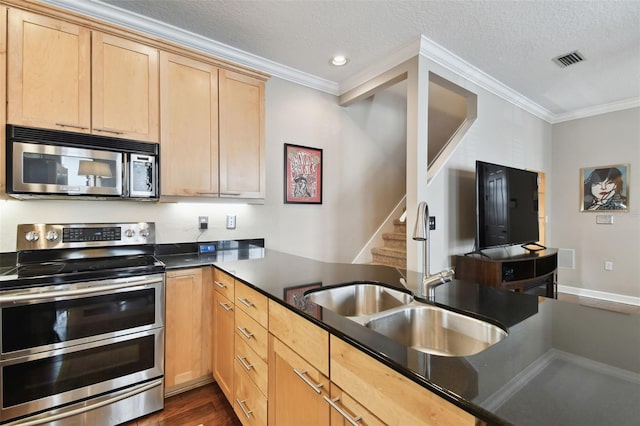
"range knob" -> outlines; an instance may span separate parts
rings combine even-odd
[[[56,231],[48,231],[45,237],[47,241],[54,241],[58,239],[59,235]]]
[[[33,231],[30,231],[26,233],[25,238],[27,241],[34,242],[38,240],[39,239],[39,235],[37,232]]]
[[[139,233],[140,233],[140,236],[145,237],[145,238],[149,236],[150,233],[148,228],[142,228]]]
[[[125,236],[129,238],[131,238],[135,236],[135,230],[131,228],[125,230]]]

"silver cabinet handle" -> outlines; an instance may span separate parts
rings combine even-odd
[[[237,328],[243,336],[247,338],[247,339],[251,339],[253,336],[253,334],[247,331],[246,328],[238,326]]]
[[[307,371],[300,371],[294,368],[293,370],[295,374],[299,376],[303,381],[313,389],[316,393],[321,394],[321,389],[323,385],[322,383],[314,384],[307,376]]]
[[[249,364],[245,361],[246,359],[246,357],[238,355],[236,357],[238,360],[247,371],[250,371],[253,367],[253,365]]]
[[[77,129],[86,130],[90,129],[88,127],[84,126],[77,125],[59,122],[58,122],[54,124],[58,125],[57,126],[74,128]]]
[[[332,407],[350,424],[354,426],[361,426],[357,423],[363,418],[360,416],[356,416],[358,417],[353,418],[340,407],[337,403],[340,399],[339,397],[332,399],[324,395],[324,400]]]
[[[234,196],[239,196],[242,194],[239,192],[222,192],[219,194],[223,195]]]
[[[120,131],[116,131],[107,129],[99,128],[93,128],[94,131],[109,133],[119,135],[123,134],[125,132]]]
[[[219,302],[220,306],[222,306],[225,311],[231,311],[234,309],[231,306],[224,302]]]
[[[224,284],[220,282],[214,280],[214,284],[220,288],[226,288],[228,287]]]
[[[251,418],[251,414],[254,412],[245,407],[246,400],[242,400],[236,399],[236,400],[240,407],[243,412],[247,418]]]
[[[238,297],[237,299],[243,304],[248,307],[253,307],[254,305],[253,303],[249,301],[245,298]]]

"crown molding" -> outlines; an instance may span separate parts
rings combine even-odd
[[[66,0],[40,0],[43,2],[67,10],[95,18],[190,48],[209,55],[250,68],[305,86],[337,96],[339,95],[339,88],[338,84],[275,62],[165,23],[145,16],[124,10],[108,4],[93,0],[88,1]]]
[[[557,114],[551,122],[553,124],[589,117],[602,114],[624,110],[632,108],[640,107],[640,98],[631,98],[624,100],[610,103],[582,109],[563,114]]]
[[[418,55],[426,58],[467,80],[517,106],[539,118],[552,124],[640,106],[640,98],[635,98],[580,110],[563,114],[555,114],[551,112],[487,74],[423,35],[408,44],[397,49],[378,62],[339,83],[324,79],[244,51],[148,17],[124,10],[97,0],[40,0],[41,2],[98,19],[178,44],[215,57],[266,73],[291,82],[333,95],[339,96],[386,71]]]

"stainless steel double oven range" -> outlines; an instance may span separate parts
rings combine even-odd
[[[18,225],[17,264],[15,271],[0,278],[0,425],[32,425],[45,423],[56,425],[115,425],[163,408],[164,332],[164,265],[154,257],[155,227],[153,223]]]

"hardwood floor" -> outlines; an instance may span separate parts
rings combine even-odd
[[[124,426],[235,426],[242,426],[224,395],[216,383],[212,383],[184,393],[176,395],[165,400],[165,408],[161,411],[124,424]]]

